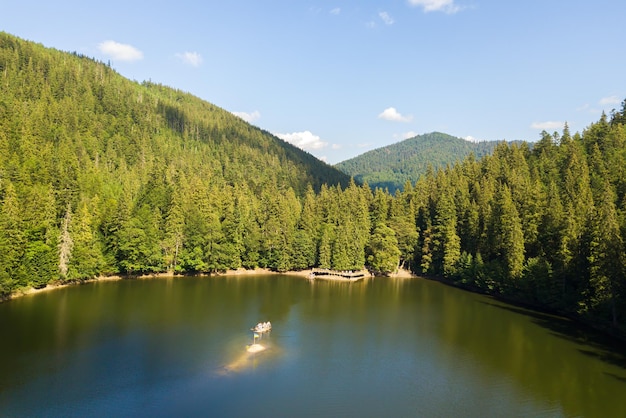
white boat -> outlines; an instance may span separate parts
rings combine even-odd
[[[269,322],[263,322],[259,323],[253,328],[252,329],[254,332],[259,333],[269,332],[270,331],[272,327],[271,322],[267,321]]]

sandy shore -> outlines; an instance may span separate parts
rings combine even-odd
[[[95,278],[82,281],[59,284],[49,284],[41,288],[26,288],[18,289],[9,296],[0,300],[1,302],[18,298],[25,296],[52,291],[58,289],[88,283],[110,281],[115,281],[129,279],[144,279],[185,277],[185,275],[181,275],[168,272],[156,273],[137,276],[121,276],[117,275],[109,276],[102,276]],[[280,273],[268,269],[260,268],[255,269],[239,269],[211,274],[194,274],[194,276],[217,277],[241,276],[248,275],[283,274],[296,275],[306,277],[310,274],[311,270]]]
[[[414,278],[419,277],[408,270],[404,269],[397,269],[399,270],[395,273],[390,274],[390,277],[401,278]]]
[[[33,288],[19,289],[5,299],[0,299],[0,302],[15,299],[24,296],[31,295],[82,284],[104,281],[114,281],[128,279],[143,279],[185,277],[185,275],[180,275],[169,272],[163,273],[156,273],[137,276],[128,276],[126,277],[117,275],[109,276],[102,276],[84,281],[60,284],[49,284],[42,288],[37,289]],[[211,274],[198,274],[193,276],[218,277],[245,276],[248,275],[262,275],[273,274],[290,275],[302,277],[309,277],[312,271],[311,269],[299,271],[277,272],[265,268],[249,269],[242,269],[230,270],[223,272]],[[397,273],[391,274],[390,277],[405,278],[418,277],[406,270],[400,269]]]
[[[19,289],[3,300],[0,300],[0,302],[17,298],[24,296],[36,294],[50,291],[67,287],[72,286],[88,283],[104,281],[115,281],[124,279],[120,276],[103,276],[78,282],[65,283],[61,284],[49,284],[44,287],[40,288],[27,288]]]

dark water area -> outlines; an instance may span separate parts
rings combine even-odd
[[[0,416],[16,417],[31,416],[150,416],[291,417],[295,416],[428,417],[451,416],[626,417],[626,353],[621,345],[579,328],[565,319],[531,311],[423,279],[395,279],[377,278],[355,283],[310,281],[297,277],[272,275],[268,276],[134,280],[94,283],[33,295],[0,304]],[[259,340],[267,349],[254,355],[245,351],[253,338],[250,328],[259,322],[270,320],[274,329]]]

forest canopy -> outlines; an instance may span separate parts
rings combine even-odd
[[[451,166],[472,154],[479,159],[492,153],[498,142],[494,141],[472,142],[439,132],[433,132],[412,137],[400,142],[369,151],[351,159],[339,163],[334,166],[352,177],[358,182],[366,182],[373,188],[386,188],[393,194],[397,190],[401,190],[406,182],[414,183],[431,168],[436,169],[442,169],[449,165]]]
[[[229,269],[264,267],[277,271],[300,270],[315,267],[349,270],[365,268],[384,274],[403,267],[419,274],[443,277],[460,284],[624,329],[626,306],[626,105],[572,136],[566,124],[561,133],[546,133],[531,147],[525,143],[499,143],[490,155],[478,158],[472,154],[456,164],[439,169],[430,168],[414,182],[407,182],[396,193],[351,181],[349,177],[291,145],[190,94],[150,82],[136,83],[123,78],[107,65],[79,55],[61,52],[0,32],[0,294],[7,295],[25,287],[42,287],[50,283],[76,282],[102,275],[157,273],[210,273]]]

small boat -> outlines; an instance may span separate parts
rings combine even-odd
[[[271,322],[267,321],[269,322],[263,322],[259,323],[253,328],[252,329],[254,332],[259,333],[269,332],[270,331],[272,327]]]

